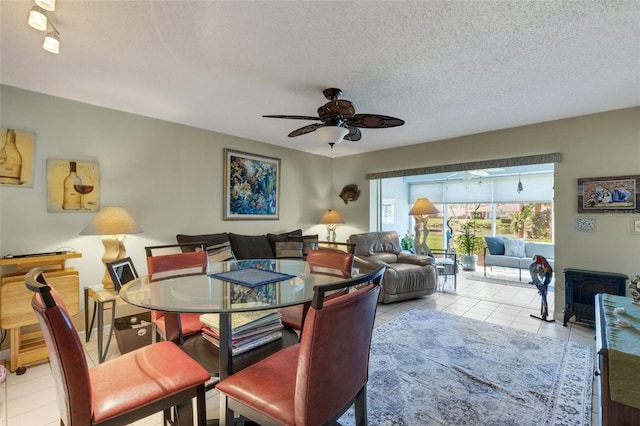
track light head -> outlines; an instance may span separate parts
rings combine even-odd
[[[45,10],[41,7],[37,6],[33,6],[29,14],[28,23],[31,27],[40,31],[46,31],[47,27],[48,19]]]
[[[46,50],[52,53],[57,54],[59,53],[60,43],[60,39],[58,31],[50,31],[46,36],[44,40],[43,47]]]
[[[39,6],[48,11],[54,11],[55,9],[55,0],[35,0],[35,3]]]

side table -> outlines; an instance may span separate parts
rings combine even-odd
[[[107,354],[114,331],[116,307],[116,303],[119,298],[118,293],[114,290],[109,290],[105,289],[101,286],[95,286],[93,287],[85,287],[84,290],[85,341],[89,342],[96,317],[97,315],[97,337],[98,357],[99,363],[104,362]],[[104,311],[111,308],[111,318],[107,341],[105,346],[103,341],[104,323]],[[93,299],[94,305],[90,325],[89,322],[89,313],[88,309],[89,299]]]

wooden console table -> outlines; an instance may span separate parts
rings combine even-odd
[[[9,331],[11,348],[10,371],[21,374],[26,366],[43,362],[48,359],[48,353],[40,330],[32,331],[38,323],[31,306],[32,292],[25,288],[24,275],[31,269],[35,267],[42,267],[46,269],[46,276],[48,284],[57,290],[63,299],[71,316],[76,315],[79,311],[79,276],[77,270],[65,267],[65,262],[69,259],[82,257],[81,253],[67,253],[52,255],[39,255],[0,259],[0,266],[15,266],[16,273],[4,274],[0,279],[0,327]],[[30,330],[22,330],[30,326]]]
[[[637,385],[640,381],[640,338],[639,334],[640,326],[640,306],[633,305],[631,297],[626,297],[607,294],[596,294],[595,299],[597,368],[596,372],[599,386],[600,414],[600,424],[604,426],[611,425],[640,425],[640,389]],[[631,324],[630,328],[621,327],[616,321],[625,320]],[[624,308],[626,312],[622,314],[615,314],[616,307]]]

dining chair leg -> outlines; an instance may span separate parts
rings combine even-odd
[[[367,411],[367,398],[366,383],[360,390],[356,396],[355,405],[355,424],[358,426],[368,426]]]

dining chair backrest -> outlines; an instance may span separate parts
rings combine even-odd
[[[346,279],[351,276],[354,259],[353,254],[341,251],[321,250],[310,250],[307,255],[307,259],[306,260],[310,268],[310,272],[320,272],[335,273],[336,270],[341,272]]]
[[[177,244],[145,247],[147,262],[148,274],[154,279],[153,275],[156,274],[156,278],[160,278],[165,277],[160,273],[180,271],[183,273],[206,273],[208,257],[203,243],[185,243]],[[195,251],[182,251],[188,247],[195,248]]]
[[[314,298],[303,328],[300,343],[297,372],[295,399],[295,412],[296,424],[325,424],[334,420],[359,396],[366,395],[366,384],[368,380],[368,367],[370,347],[378,297],[385,268],[383,267],[372,273],[329,285],[319,285],[314,288]],[[325,294],[346,287],[360,286],[367,282],[371,283],[343,296],[329,299],[325,299]]]
[[[203,274],[207,272],[208,256],[202,241],[195,243],[187,243],[145,247],[148,273],[151,282],[178,276],[193,274]],[[181,314],[151,310],[151,319],[156,326],[156,330],[162,338],[182,344],[185,336],[192,335],[198,333],[202,326],[198,314]],[[184,251],[188,248],[192,248],[196,251]]]
[[[25,284],[27,288],[36,293],[32,299],[32,306],[40,325],[48,351],[50,365],[56,389],[58,408],[62,423],[66,425],[77,424],[91,424],[92,411],[90,375],[82,344],[68,313],[65,305],[56,290],[47,285],[42,269],[34,269],[25,275]]]
[[[127,283],[138,277],[138,275],[134,265],[130,257],[126,257],[118,260],[106,263],[106,267],[113,282],[115,290],[119,292],[122,286]]]

